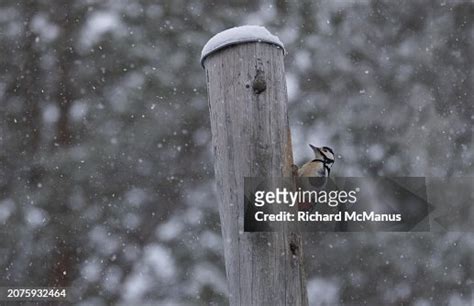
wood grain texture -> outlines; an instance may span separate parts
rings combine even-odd
[[[266,43],[245,43],[226,48],[208,57],[204,62],[207,79],[213,145],[215,161],[215,170],[225,255],[226,271],[231,305],[307,305],[306,287],[302,260],[303,256],[301,238],[298,234],[288,232],[280,233],[243,233],[244,191],[244,177],[272,177],[291,176],[293,159],[287,109],[287,93],[282,49]],[[255,90],[256,75],[258,82],[265,81],[265,86],[257,83],[259,90]]]

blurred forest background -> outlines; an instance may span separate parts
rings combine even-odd
[[[290,116],[296,161],[300,163],[311,156],[307,143],[332,146],[339,157],[332,172],[337,176],[391,175],[396,176],[472,176],[474,172],[473,104],[474,1],[378,1],[213,1],[35,0],[0,1],[0,286],[67,286],[79,305],[213,303],[227,303],[222,244],[214,190],[212,154],[204,72],[199,62],[201,48],[211,36],[227,28],[245,24],[262,24],[283,41],[288,51],[286,61]],[[306,234],[305,251],[309,298],[312,305],[402,304],[407,305],[472,305],[474,297],[474,235],[469,233],[379,234]]]

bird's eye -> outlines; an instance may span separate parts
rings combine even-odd
[[[324,152],[327,152],[327,149],[323,149]]]

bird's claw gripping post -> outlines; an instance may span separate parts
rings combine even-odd
[[[299,167],[297,165],[293,164],[291,166],[292,172],[292,176],[294,177],[298,177],[298,173]]]

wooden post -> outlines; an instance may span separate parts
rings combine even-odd
[[[244,199],[244,177],[291,177],[293,158],[287,110],[287,93],[284,68],[284,50],[283,45],[276,36],[271,35],[265,28],[257,26],[245,26],[227,30],[218,34],[209,40],[202,52],[201,61],[206,71],[217,186],[230,304],[235,305],[307,305],[306,283],[303,268],[303,260],[301,237],[295,233],[243,233]]]

